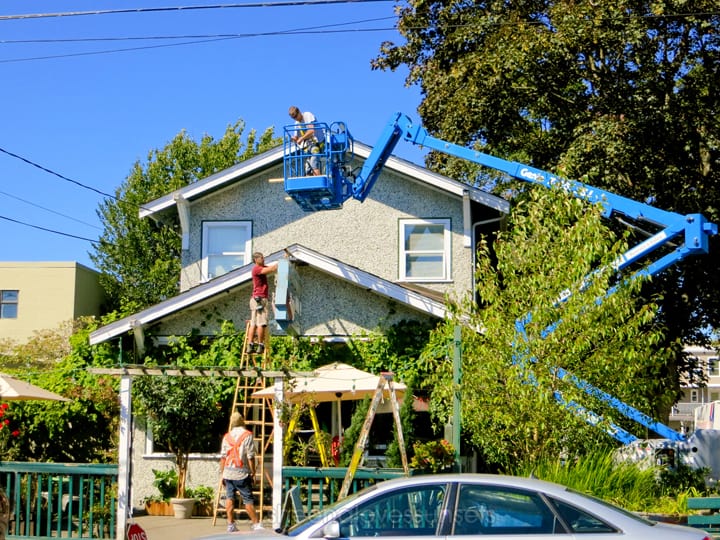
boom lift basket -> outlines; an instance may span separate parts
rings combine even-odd
[[[305,211],[339,209],[348,197],[350,186],[346,180],[350,163],[353,158],[353,140],[344,122],[335,122],[329,125],[325,123],[316,122],[311,124],[297,124],[285,126],[283,139],[284,151],[284,187],[286,192]],[[292,140],[308,129],[314,129],[324,134],[324,141],[320,143],[310,143],[300,146]],[[311,160],[316,160],[320,174],[316,176],[310,166]]]

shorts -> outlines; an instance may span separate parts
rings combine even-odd
[[[250,298],[250,323],[254,326],[268,326],[268,308],[269,304],[267,298],[261,298],[259,302],[253,297]],[[258,307],[262,307],[262,309],[257,309]]]
[[[250,480],[249,474],[245,479],[239,480],[224,479],[227,499],[233,499],[236,492],[240,494],[243,504],[254,504],[254,501],[252,491],[252,484]]]

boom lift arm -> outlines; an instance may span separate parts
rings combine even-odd
[[[415,126],[409,117],[401,113],[395,113],[387,124],[380,137],[358,174],[353,176],[347,165],[352,157],[352,139],[343,122],[337,143],[334,134],[328,131],[325,139],[330,141],[329,148],[340,148],[345,159],[341,161],[329,154],[325,159],[327,163],[322,180],[324,188],[322,203],[313,186],[317,184],[317,177],[305,184],[287,175],[287,159],[298,159],[285,147],[286,172],[285,181],[286,191],[307,211],[339,208],[350,197],[362,202],[366,199],[398,142],[402,139],[413,144],[435,150],[496,170],[516,179],[550,188],[559,188],[581,199],[602,205],[607,218],[615,217],[636,224],[647,226],[654,230],[644,241],[632,247],[612,264],[618,271],[644,259],[661,247],[673,248],[656,260],[649,262],[633,275],[653,276],[691,255],[706,254],[709,250],[709,238],[718,232],[717,225],[708,221],[701,213],[684,215],[667,211],[573,180],[564,179],[545,171],[523,164],[499,158],[436,138],[420,126]],[[559,377],[570,382],[587,394],[597,397],[617,410],[625,416],[670,440],[683,441],[685,436],[560,368],[555,368]],[[559,393],[555,399],[594,425],[603,420],[578,404],[566,402]],[[610,424],[604,429],[613,437],[625,444],[635,441],[636,437],[618,426]],[[526,321],[518,321],[516,325],[519,336],[524,336]]]

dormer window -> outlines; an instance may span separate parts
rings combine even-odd
[[[251,244],[252,232],[251,223],[247,221],[207,221],[203,223],[202,236],[202,270],[203,280],[212,279],[241,267],[251,262]]]
[[[451,277],[451,235],[450,231],[451,223],[450,219],[400,219],[400,250],[399,257],[400,267],[399,276],[402,281],[430,282],[435,281],[449,281]]]

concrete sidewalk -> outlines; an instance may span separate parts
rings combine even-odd
[[[141,526],[144,530],[148,540],[192,540],[208,536],[226,533],[227,524],[224,516],[218,516],[213,527],[213,517],[193,517],[189,519],[178,519],[172,516],[154,516],[145,515],[134,517],[128,521],[128,525],[133,522]],[[258,535],[258,531],[250,531],[250,520],[235,519],[240,533],[233,533],[238,536],[244,533]],[[266,528],[263,532],[269,535],[273,534],[270,522],[264,519],[263,524]]]

